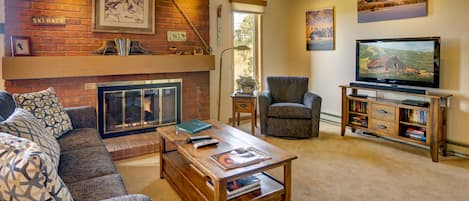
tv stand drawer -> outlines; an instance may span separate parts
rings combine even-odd
[[[395,110],[396,107],[391,106],[373,103],[371,105],[371,118],[374,119],[386,121],[390,121],[394,122],[395,120],[396,113]]]

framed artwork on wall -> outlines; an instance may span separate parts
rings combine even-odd
[[[362,23],[379,21],[399,19],[427,16],[427,5],[428,0],[396,1],[398,0],[382,0],[378,1],[366,0],[357,0],[358,23]]]
[[[31,41],[30,37],[18,36],[11,36],[11,52],[12,56],[30,56],[32,55],[31,48]]]
[[[155,0],[93,0],[93,32],[129,33],[142,34],[155,34]]]
[[[334,8],[325,8],[327,9],[314,10],[306,12],[306,47],[308,51],[315,50],[335,50],[335,38],[334,15]]]

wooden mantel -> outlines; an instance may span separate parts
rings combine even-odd
[[[215,57],[212,55],[185,55],[181,56],[169,55],[140,55],[136,56],[44,56],[22,57],[3,57],[3,80],[33,79],[54,78],[79,77],[140,74],[165,73],[195,72],[215,70]]]

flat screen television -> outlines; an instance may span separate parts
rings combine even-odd
[[[438,88],[439,84],[440,58],[440,37],[427,37],[423,38],[407,38],[385,39],[356,40],[356,80],[360,81],[392,84],[393,86],[400,85],[427,87]]]

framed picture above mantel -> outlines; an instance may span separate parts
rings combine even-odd
[[[147,34],[155,34],[155,0],[93,0],[93,32],[101,32],[124,33]]]

